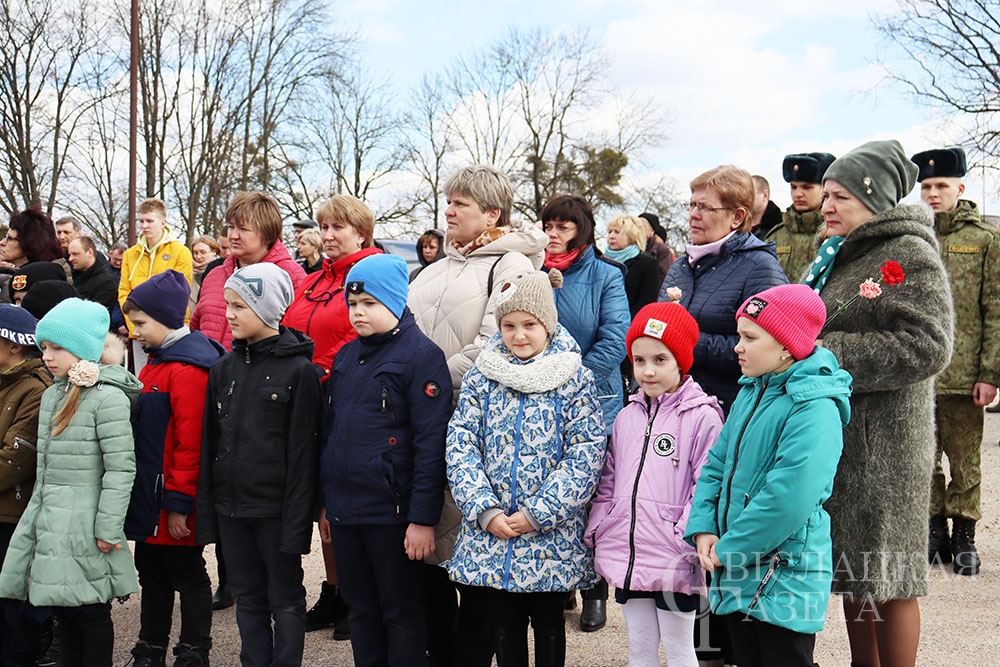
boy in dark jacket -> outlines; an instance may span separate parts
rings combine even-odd
[[[134,288],[124,302],[123,309],[133,323],[135,336],[149,356],[139,376],[143,388],[133,410],[132,423],[135,436],[136,474],[125,524],[126,537],[136,541],[134,557],[142,592],[139,639],[132,651],[136,667],[163,666],[170,635],[175,590],[181,598],[181,630],[178,644],[174,649],[175,667],[207,667],[211,640],[212,591],[202,552],[204,547],[194,541],[194,506],[200,467],[205,391],[210,367],[226,352],[219,344],[183,325],[191,289],[183,274],[169,269]]]
[[[326,420],[331,430],[323,451],[321,476],[326,515],[331,526],[324,538],[332,542],[339,570],[341,594],[348,605],[355,662],[359,665],[389,664],[398,667],[424,667],[426,639],[423,604],[421,560],[434,551],[434,527],[439,520],[445,484],[444,442],[451,410],[452,385],[444,353],[420,331],[406,304],[408,285],[406,263],[396,255],[375,255],[362,259],[349,271],[345,293],[352,323],[360,337],[344,346],[338,354],[329,378]]]
[[[210,370],[203,431],[202,464],[197,501],[197,541],[208,542],[220,538],[229,578],[229,587],[237,601],[237,619],[242,643],[241,660],[243,667],[288,667],[301,665],[304,643],[306,612],[301,555],[309,552],[317,486],[318,433],[322,404],[319,377],[311,362],[314,343],[299,332],[278,325],[294,294],[289,274],[274,264],[263,262],[236,271],[225,283],[226,317],[234,337],[233,351],[218,361]]]

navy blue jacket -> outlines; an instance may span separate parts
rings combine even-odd
[[[438,524],[446,485],[444,451],[447,428],[452,409],[452,388],[449,371],[443,352],[417,328],[412,312],[406,307],[397,327],[389,332],[359,338],[347,344],[337,353],[327,386],[327,406],[323,424],[330,430],[322,453],[320,475],[327,518],[334,525],[414,523],[428,527]]]
[[[609,433],[615,417],[623,406],[623,389],[620,371],[621,360],[626,357],[625,340],[630,323],[629,307],[624,284],[625,268],[620,264],[598,257],[592,246],[583,250],[578,257],[563,273],[563,285],[554,292],[559,321],[573,337],[581,349],[583,365],[593,373],[607,431]]]
[[[719,254],[704,257],[692,267],[686,254],[673,263],[661,287],[659,301],[669,301],[666,291],[670,286],[682,289],[681,303],[698,322],[700,333],[690,374],[709,394],[717,397],[723,410],[727,414],[739,390],[738,382],[742,374],[734,348],[738,341],[735,314],[746,299],[766,289],[788,282],[776,256],[774,243],[762,241],[750,233],[736,233],[723,244]]]

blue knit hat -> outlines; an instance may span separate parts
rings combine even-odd
[[[36,329],[36,340],[40,347],[41,342],[47,341],[69,351],[78,358],[97,363],[102,355],[106,335],[109,329],[110,321],[108,309],[101,304],[76,298],[70,298],[59,303],[38,322]]]
[[[36,320],[30,313],[22,308],[8,304],[0,304],[0,337],[21,346],[32,346],[36,344],[35,338]]]
[[[406,262],[400,256],[389,254],[377,254],[366,257],[353,266],[348,273],[345,299],[351,294],[367,293],[387,307],[398,319],[402,317],[408,295],[408,274]]]
[[[170,269],[150,278],[133,289],[127,298],[153,319],[170,329],[178,329],[183,326],[190,294],[190,286],[185,276],[176,270]]]

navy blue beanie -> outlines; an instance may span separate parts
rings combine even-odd
[[[34,347],[36,343],[35,338],[36,320],[30,313],[22,308],[8,304],[0,304],[0,337],[16,344],[27,347]]]
[[[190,293],[190,287],[185,276],[176,270],[170,269],[150,278],[133,289],[128,296],[128,300],[156,321],[171,329],[180,329],[184,324]]]
[[[389,309],[398,319],[402,317],[408,295],[408,272],[406,263],[400,256],[389,254],[377,254],[366,257],[353,266],[348,273],[345,300],[351,294],[367,293],[375,298]]]

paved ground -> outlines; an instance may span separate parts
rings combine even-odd
[[[931,595],[921,600],[922,634],[917,664],[923,667],[966,664],[1000,664],[1000,585],[1000,421],[1000,415],[987,415],[983,454],[984,520],[978,525],[977,543],[985,566],[977,577],[958,577],[945,567],[934,568],[931,577]],[[609,625],[597,633],[585,634],[578,630],[578,610],[567,613],[568,667],[625,667],[628,661],[624,620],[617,605],[612,601],[609,605]],[[827,626],[817,639],[816,660],[822,667],[848,666],[850,662],[839,597],[831,601]],[[214,613],[212,662],[215,667],[234,667],[238,665],[239,642],[233,609]],[[335,642],[328,631],[307,634],[304,666],[353,666],[349,642]],[[124,605],[115,605],[116,649],[115,665],[126,665],[137,632],[138,597],[134,596]],[[305,559],[306,579],[310,604],[318,594],[319,584],[323,577],[321,560],[317,548]]]

